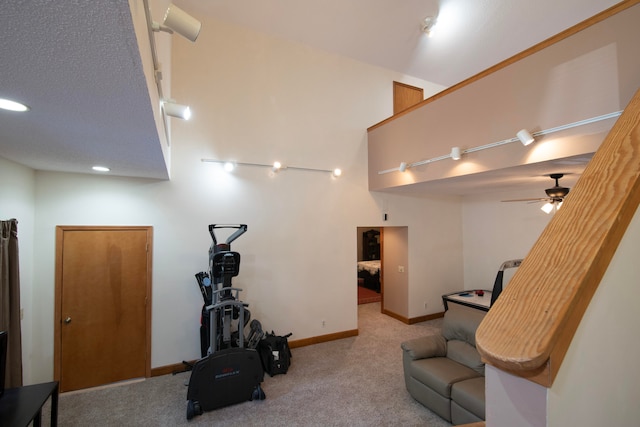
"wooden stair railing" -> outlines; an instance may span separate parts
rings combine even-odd
[[[640,91],[639,89],[602,144],[565,200],[562,207],[554,216],[477,330],[476,343],[483,360],[501,370],[520,376],[547,387],[552,385],[584,313],[602,278],[640,202]]]

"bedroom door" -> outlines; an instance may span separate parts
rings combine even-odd
[[[151,227],[57,227],[56,258],[56,298],[54,360],[54,376],[60,383],[60,391],[68,391],[82,389],[129,379],[150,376],[150,315]]]

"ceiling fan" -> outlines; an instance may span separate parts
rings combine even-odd
[[[541,207],[541,210],[548,214],[553,210],[558,210],[562,204],[563,201],[570,189],[559,185],[559,180],[565,175],[560,173],[555,173],[548,176],[556,181],[554,186],[545,190],[548,197],[544,198],[515,199],[511,200],[503,200],[503,202],[523,202],[521,201],[529,202],[546,201],[547,203]]]

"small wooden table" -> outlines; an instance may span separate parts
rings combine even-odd
[[[46,401],[51,397],[51,421],[50,425],[53,427],[57,426],[59,385],[57,381],[38,384],[9,389],[5,390],[4,394],[0,399],[0,425],[4,427],[27,427],[33,420],[33,427],[41,427],[41,416],[42,408]]]

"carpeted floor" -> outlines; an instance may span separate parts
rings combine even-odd
[[[270,377],[266,375],[263,383],[266,399],[262,401],[249,401],[205,413],[188,422],[186,418],[186,396],[189,373],[162,376],[106,388],[62,394],[59,401],[59,423],[60,427],[73,426],[250,426],[417,426],[448,427],[452,426],[412,399],[405,389],[400,344],[404,340],[428,334],[439,333],[442,319],[408,325],[380,313],[380,303],[358,305],[359,336],[293,349],[292,365],[287,374]],[[45,406],[42,419],[48,420],[48,410]]]

